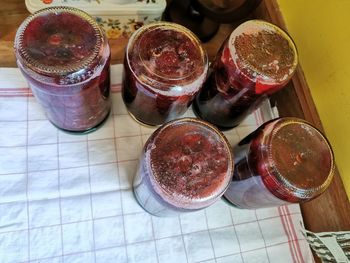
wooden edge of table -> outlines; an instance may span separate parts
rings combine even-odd
[[[305,226],[309,230],[316,232],[333,231],[341,231],[350,230],[350,204],[341,178],[337,169],[330,187],[324,194],[312,201],[302,204],[301,208]],[[323,132],[323,127],[309,88],[306,81],[304,73],[299,65],[296,73],[288,87],[279,92],[271,99],[272,103],[276,105],[279,110],[281,116],[293,116],[302,118],[313,124]],[[262,2],[256,12],[256,16],[268,20],[281,27],[287,29],[276,0],[267,0]]]

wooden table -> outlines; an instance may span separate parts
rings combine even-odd
[[[331,185],[325,194],[313,201],[303,204],[301,207],[306,228],[314,232],[329,231],[350,230],[350,204],[345,192],[344,187],[338,172],[337,172]],[[271,100],[278,108],[281,116],[294,116],[306,119],[322,130],[322,125],[300,66],[288,87],[279,92]],[[13,50],[13,42],[17,28],[20,24],[29,14],[26,8],[23,0],[13,0],[9,1],[5,1],[1,4],[0,11],[1,22],[0,27],[0,67],[15,67],[16,65]],[[284,22],[275,0],[264,0],[256,11],[254,16],[265,19],[285,28]],[[230,33],[235,25],[222,25],[217,35],[209,42],[204,45],[208,52],[209,59],[212,60],[221,44]],[[123,54],[127,39],[117,39],[109,42],[112,48],[112,63],[121,63],[123,58]]]

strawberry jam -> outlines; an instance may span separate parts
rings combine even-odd
[[[201,91],[197,96],[193,105],[196,113],[201,118],[214,124],[222,129],[229,129],[236,126],[250,113],[255,109],[266,96],[275,92],[284,87],[293,75],[297,65],[297,54],[296,49],[292,40],[283,30],[272,24],[263,21],[255,20],[251,20],[242,24],[233,31],[228,39],[224,42],[213,63],[211,72]]]
[[[130,39],[126,49],[126,53],[124,63],[124,69],[122,93],[123,99],[130,114],[141,122],[150,125],[158,125],[181,116],[188,108],[203,83],[206,76],[208,65],[207,56],[198,39],[187,29],[179,25],[171,23],[161,22],[144,26],[134,33]]]
[[[17,32],[15,44],[17,63],[26,79],[36,98],[43,107],[49,120],[59,128],[71,132],[83,133],[93,130],[105,120],[110,110],[110,78],[109,73],[110,51],[105,35],[91,16],[77,9],[66,7],[55,7],[41,10],[27,18],[22,24]]]
[[[212,126],[205,122],[196,119],[188,118],[184,118],[167,123],[154,132],[147,142],[144,148],[140,163],[139,171],[134,180],[134,189],[135,195],[143,208],[152,214],[161,216],[166,215],[170,215],[179,212],[193,211],[207,207],[213,203],[222,196],[232,178],[233,166],[231,151],[228,143],[222,133]]]
[[[235,170],[233,180],[224,196],[235,205],[244,208],[256,208],[303,202],[311,200],[315,198],[325,191],[332,179],[334,172],[334,160],[331,148],[326,138],[315,128],[308,123],[302,120],[294,118],[280,118],[260,127],[251,137],[250,145],[242,148],[242,150],[247,149],[246,157],[236,162]]]

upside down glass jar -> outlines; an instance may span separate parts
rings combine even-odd
[[[154,132],[145,144],[139,163],[139,169],[134,179],[133,187],[136,198],[141,206],[150,213],[157,216],[169,216],[181,213],[194,211],[205,208],[212,204],[221,197],[227,188],[232,178],[233,170],[233,159],[229,143],[221,132],[211,124],[194,118],[182,118],[167,123],[163,125]]]
[[[315,198],[324,192],[330,184],[334,174],[335,168],[333,152],[327,140],[322,133],[306,121],[295,118],[281,118],[268,122],[263,125],[240,142],[237,155],[240,160],[235,160],[235,169],[233,179],[229,187],[224,196],[229,202],[240,208],[254,209],[264,207],[280,206],[285,204],[306,202]]]
[[[51,7],[37,11],[22,23],[17,32],[15,42],[15,49],[17,64],[27,81],[35,97],[44,109],[49,120],[57,127],[68,132],[83,133],[92,131],[99,127],[108,116],[111,107],[110,92],[110,49],[106,37],[92,17],[80,10],[69,7]]]
[[[129,40],[126,50],[124,62],[124,67],[122,91],[123,100],[130,115],[143,124],[152,125],[159,125],[165,122],[172,120],[181,116],[188,108],[204,82],[207,73],[208,65],[208,61],[206,53],[197,37],[190,31],[184,27],[174,23],[162,22],[147,25],[142,27],[133,34]]]
[[[260,20],[251,20],[243,23],[235,29],[221,47],[214,61],[211,65],[209,76],[194,101],[193,108],[197,116],[215,125],[223,130],[232,128],[236,126],[249,114],[260,105],[261,102],[269,95],[274,93],[284,87],[292,77],[298,64],[297,51],[295,46],[288,34],[278,27],[270,23]]]

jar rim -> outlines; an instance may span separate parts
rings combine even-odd
[[[205,121],[198,119],[189,117],[185,117],[171,121],[159,127],[151,136],[146,143],[144,152],[146,153],[145,157],[148,164],[148,168],[151,171],[150,176],[150,180],[152,184],[157,186],[156,192],[159,194],[161,193],[165,201],[176,207],[181,208],[181,205],[188,205],[187,209],[200,209],[206,207],[212,203],[218,198],[223,195],[229,186],[232,179],[234,167],[233,154],[231,150],[230,145],[227,139],[223,133],[213,125]],[[226,152],[226,156],[228,159],[227,171],[226,172],[225,179],[220,186],[208,195],[204,197],[196,198],[191,198],[187,196],[178,196],[178,198],[164,189],[159,183],[154,174],[158,174],[151,162],[151,152],[153,149],[152,147],[147,155],[147,151],[146,146],[153,140],[154,145],[158,137],[170,127],[176,125],[187,124],[185,123],[199,126],[209,130],[218,136],[219,142],[223,144]],[[190,199],[191,204],[187,203]],[[170,200],[175,198],[177,200]],[[185,203],[182,201],[188,201]]]
[[[14,47],[18,55],[17,58],[20,58],[22,63],[33,71],[37,73],[46,75],[50,76],[55,75],[62,75],[62,76],[70,74],[86,68],[93,64],[95,60],[99,55],[103,44],[103,33],[101,29],[97,23],[90,15],[83,11],[79,9],[73,7],[63,6],[58,6],[54,7],[50,7],[39,10],[34,13],[26,18],[22,23],[19,28],[16,34]],[[23,39],[27,28],[30,23],[37,18],[44,15],[49,14],[56,14],[59,13],[68,13],[76,16],[89,23],[93,30],[94,34],[96,38],[96,43],[94,48],[89,55],[85,57],[81,60],[74,63],[63,65],[59,65],[51,66],[42,64],[41,62],[31,57],[24,46]]]

